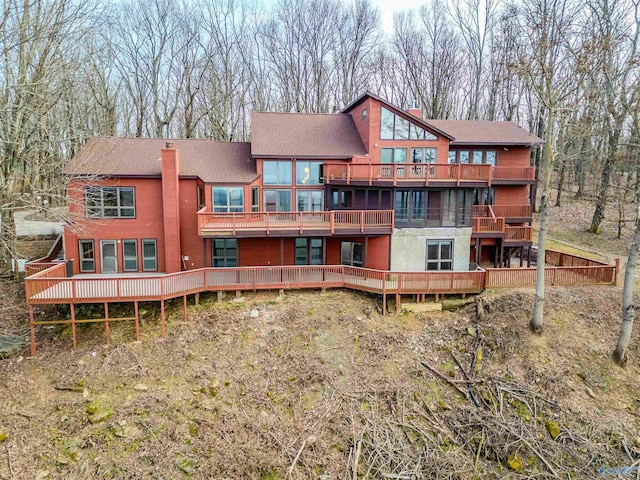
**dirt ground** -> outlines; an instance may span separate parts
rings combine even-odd
[[[172,307],[166,339],[160,340],[154,305],[144,305],[143,339],[134,343],[131,325],[114,326],[112,347],[105,346],[103,328],[94,325],[80,330],[78,351],[71,351],[69,333],[62,329],[44,332],[36,359],[13,357],[0,363],[0,432],[8,436],[0,446],[0,478],[287,478],[354,478],[462,478],[521,478],[528,474],[550,474],[535,449],[559,476],[571,473],[574,478],[594,478],[602,465],[623,466],[640,456],[638,334],[634,338],[633,363],[625,369],[615,367],[609,359],[619,323],[615,309],[619,291],[614,287],[549,289],[546,333],[538,338],[526,330],[533,292],[525,291],[483,293],[487,317],[476,329],[474,305],[454,313],[379,315],[373,298],[345,291],[248,294],[244,302],[217,301],[204,295],[199,306],[190,306],[188,323],[182,323],[180,305]],[[477,354],[476,344],[483,352],[474,371],[475,395],[481,399],[479,408],[472,403],[457,359],[465,371]],[[423,361],[466,393],[462,394],[422,365]],[[554,441],[548,431],[547,422],[554,422],[561,431]],[[509,466],[510,455],[522,463]]]
[[[105,346],[103,325],[79,328],[78,349],[73,352],[68,328],[42,328],[38,333],[38,356],[29,359],[27,350],[0,362],[0,479],[182,478],[247,479],[407,479],[598,478],[640,460],[640,336],[636,327],[628,366],[622,370],[609,359],[619,330],[620,287],[548,288],[544,334],[538,337],[527,330],[534,297],[532,289],[487,291],[481,295],[485,318],[479,321],[474,303],[456,312],[380,315],[378,298],[341,290],[247,294],[242,302],[202,295],[198,307],[190,300],[188,322],[182,322],[181,302],[170,305],[166,339],[159,339],[158,305],[142,304],[142,340],[135,343],[132,324],[112,324],[112,344]],[[554,210],[552,233],[556,241],[605,256],[625,255],[625,241],[597,242],[580,230],[585,218],[557,226],[576,205]],[[0,283],[0,331],[24,330],[26,316],[20,284]],[[48,309],[37,309],[41,319],[52,314]],[[101,313],[84,309],[83,318]]]

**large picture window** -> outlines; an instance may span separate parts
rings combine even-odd
[[[93,218],[135,218],[135,192],[133,187],[85,187],[86,216]]]
[[[94,240],[79,240],[80,271],[83,272],[95,272],[95,255]]]
[[[292,185],[292,163],[289,161],[263,161],[263,185]]]
[[[157,271],[157,248],[155,239],[142,239],[142,255],[143,271]]]
[[[264,209],[268,212],[288,212],[292,210],[291,205],[291,200],[292,194],[291,190],[264,190]]]
[[[238,264],[238,258],[237,239],[213,239],[212,258],[212,265],[215,267],[236,267]]]
[[[323,210],[323,198],[324,192],[321,190],[297,190],[296,194],[297,198],[297,211],[319,211]]]
[[[397,139],[404,140],[408,139],[415,140],[437,140],[437,137],[424,129],[413,124],[404,118],[381,106],[381,123],[380,138],[383,140]]]
[[[381,148],[381,163],[407,163],[407,148]]]
[[[341,264],[350,266],[359,267],[363,267],[364,247],[363,243],[357,242],[342,241],[341,244]]]
[[[453,240],[427,240],[427,257],[426,266],[428,271],[447,270],[453,270]]]
[[[427,163],[432,164],[437,162],[437,148],[429,147],[422,148],[412,148],[411,153],[411,163]]]
[[[323,265],[323,240],[320,238],[295,238],[295,265]]]
[[[322,184],[322,162],[306,161],[296,161],[296,185],[318,185]]]
[[[244,212],[244,203],[243,199],[244,189],[241,187],[213,187],[213,213],[240,212]]]

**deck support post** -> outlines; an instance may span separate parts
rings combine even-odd
[[[386,293],[383,293],[383,309],[382,307],[383,312],[382,312],[385,317],[387,313],[387,297]]]
[[[396,293],[396,313],[401,313],[401,295],[398,293]]]
[[[70,306],[71,318],[72,334],[73,344],[73,348],[75,351],[77,344],[76,336],[75,309],[75,304],[71,303]]]
[[[35,326],[34,321],[33,304],[29,304],[29,314],[30,336],[31,356],[35,356],[36,352]]]
[[[106,344],[109,345],[110,343],[110,335],[109,316],[108,303],[104,301],[105,326]]]
[[[187,298],[186,293],[183,297],[183,312],[184,316],[183,318],[184,322],[187,322]]]
[[[135,327],[135,331],[136,341],[139,341],[140,336],[139,325],[139,314],[138,301],[135,301],[134,304]]]
[[[195,305],[198,306],[199,304],[200,293],[198,292],[196,292],[194,298]]]
[[[165,303],[163,298],[161,301],[161,337],[164,338],[165,336]]]
[[[222,302],[223,298],[223,291],[217,291],[217,300],[218,302]]]
[[[240,298],[242,296],[242,292],[240,290],[236,290],[236,298]]]
[[[528,246],[527,249],[527,268],[530,268],[531,266],[531,246]]]

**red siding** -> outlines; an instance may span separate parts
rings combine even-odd
[[[365,267],[368,268],[380,270],[389,270],[389,262],[390,242],[391,236],[387,235],[388,236],[376,237],[372,237],[368,239],[366,256],[365,261]]]
[[[526,205],[528,197],[528,185],[522,185],[520,186],[499,186],[495,187],[495,205]]]
[[[354,122],[360,136],[365,146],[367,153],[370,153],[370,133],[371,103],[371,99],[366,99],[359,105],[349,112]],[[366,109],[367,111],[367,116],[363,118],[361,113]]]
[[[85,216],[83,183],[77,180],[70,183],[67,193],[69,198],[69,206],[73,223],[65,228],[65,258],[74,260],[74,273],[79,273],[78,244],[78,239],[94,239],[95,249],[96,273],[100,273],[99,240],[109,240],[138,239],[139,271],[142,271],[141,239],[157,239],[157,249],[158,271],[165,271],[164,250],[164,235],[162,209],[162,188],[160,179],[116,179],[108,178],[92,182],[92,185],[135,187],[136,218],[127,219],[94,219],[88,220]],[[118,242],[118,270],[123,272],[122,257],[122,244]]]
[[[238,257],[239,266],[256,266],[281,265],[281,238],[248,238],[238,240]]]
[[[411,147],[435,147],[438,149],[437,158],[437,163],[448,163],[449,139],[433,131],[430,131],[439,138],[435,141],[421,140],[380,140],[381,109],[382,105],[378,100],[371,99],[369,111],[370,137],[368,148],[372,163],[379,163],[381,160],[381,147],[408,147],[407,155],[409,160],[411,153]],[[412,121],[406,116],[407,120]]]
[[[181,179],[179,188],[180,194],[180,243],[182,255],[189,257],[189,260],[184,260],[183,266],[188,270],[205,267],[203,240],[198,236],[197,201],[197,189],[198,181],[194,179]]]

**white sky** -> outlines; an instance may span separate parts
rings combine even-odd
[[[381,23],[384,31],[387,33],[391,32],[393,24],[393,12],[412,9],[417,11],[421,5],[425,4],[428,0],[371,0],[372,4],[379,8]]]

